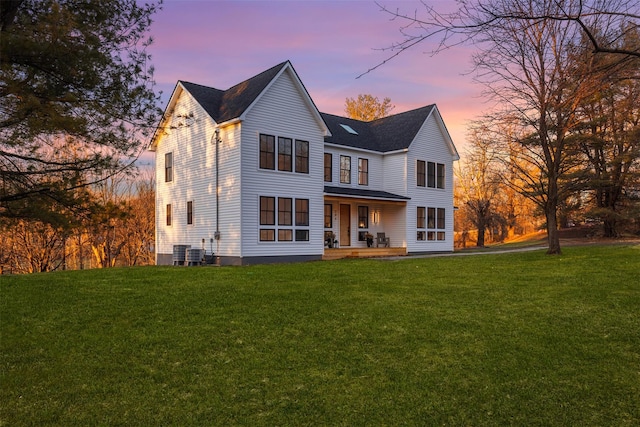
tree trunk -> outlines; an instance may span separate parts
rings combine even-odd
[[[545,208],[546,212],[545,213],[547,225],[547,233],[548,247],[547,254],[561,254],[561,251],[556,212],[557,212],[557,206],[550,202],[548,202]]]
[[[478,223],[477,238],[477,242],[476,246],[479,247],[484,247],[485,245],[485,237],[486,225],[485,221],[480,220]]]
[[[603,225],[604,233],[604,237],[610,238],[614,238],[619,237],[619,234],[617,228],[617,222],[615,218],[608,217],[610,218],[604,218]]]

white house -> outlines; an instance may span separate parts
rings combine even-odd
[[[436,106],[432,105],[369,122],[365,122],[319,112],[291,64],[288,60],[224,91],[179,80],[169,101],[164,118],[149,146],[156,156],[156,260],[158,264],[173,264],[175,245],[187,245],[213,253],[220,264],[245,264],[290,261],[319,260],[333,246],[367,248],[365,232],[377,237],[382,232],[390,247],[403,248],[406,254],[453,251],[453,163],[459,157]],[[331,232],[335,237],[326,244]]]

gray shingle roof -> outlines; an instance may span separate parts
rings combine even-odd
[[[221,90],[184,81],[179,81],[183,86],[197,101],[213,119],[216,123],[222,123],[240,117],[244,112],[262,92],[266,87],[289,61],[285,61],[261,73],[226,90]]]
[[[380,152],[389,152],[408,148],[426,119],[435,107],[434,104],[369,122],[365,122],[326,113],[320,113],[332,136],[325,137],[325,142],[334,144]],[[222,90],[184,81],[179,81],[182,85],[217,123],[222,123],[240,117],[262,92],[289,61],[285,61],[226,90]],[[343,128],[341,124],[349,125],[358,135],[353,135]]]
[[[325,142],[340,145],[382,152],[394,151],[408,148],[428,116],[434,110],[435,104],[368,122],[361,121],[325,113],[321,114],[331,133],[330,137],[325,137]],[[349,126],[359,134],[354,136],[341,126],[342,123]]]
[[[324,193],[328,194],[341,195],[345,195],[359,197],[390,200],[388,199],[404,201],[405,200],[410,200],[410,197],[398,195],[384,191],[370,190],[366,189],[345,187],[325,186],[324,189]]]

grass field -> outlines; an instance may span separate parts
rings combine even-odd
[[[148,267],[0,277],[0,321],[1,343],[0,426],[107,426],[350,425],[466,425],[623,426],[640,425],[640,246],[565,247],[563,256],[544,256],[544,250],[509,254],[397,260],[354,260],[248,267]]]

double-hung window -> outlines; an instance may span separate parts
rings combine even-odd
[[[287,227],[292,227],[292,199],[288,198],[278,197],[278,241],[292,241],[293,237],[292,232],[293,234],[292,228],[281,228],[282,226]]]
[[[427,165],[427,187],[434,188],[436,187],[436,170],[435,163],[433,162],[428,162]]]
[[[259,233],[260,241],[275,241],[275,197],[260,196],[260,223],[261,227]],[[261,226],[273,226],[268,228],[264,228]]]
[[[443,208],[437,208],[437,221],[436,226],[438,230],[444,230],[445,228],[445,209]],[[442,241],[440,240],[445,240],[445,232],[443,231],[438,231],[437,234],[437,240]]]
[[[425,178],[426,174],[426,162],[422,160],[417,160],[416,167],[417,186],[424,187],[425,187],[425,184],[426,180]]]
[[[324,181],[327,182],[332,182],[332,154],[328,153],[324,153]]]
[[[351,157],[342,155],[340,157],[340,182],[346,184],[351,184]]]
[[[278,137],[278,170],[283,171],[292,172],[292,139],[290,138]]]
[[[275,170],[275,137],[271,135],[260,134],[260,168],[264,169],[268,169]]]
[[[437,170],[436,181],[436,187],[442,189],[446,188],[445,187],[445,165],[437,162],[436,166]]]
[[[295,199],[295,241],[309,241],[309,199]]]
[[[309,142],[301,140],[295,140],[295,172],[300,173],[309,173]]]
[[[361,185],[368,185],[368,159],[364,158],[359,158],[358,161],[358,184]]]

